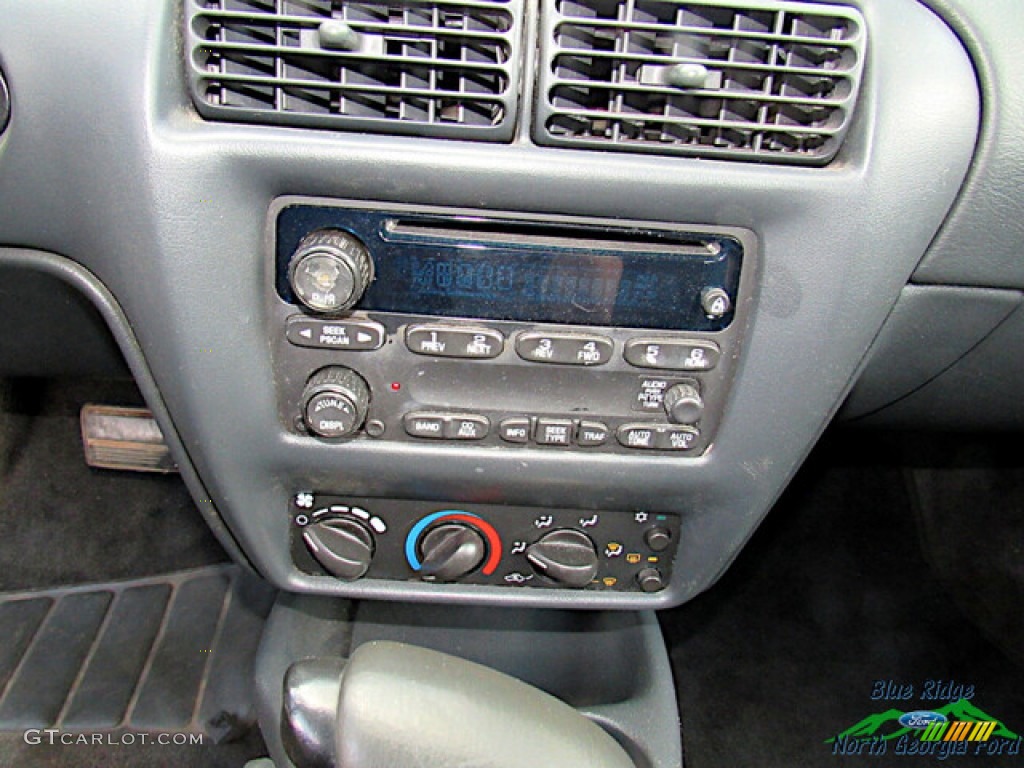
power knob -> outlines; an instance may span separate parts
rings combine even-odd
[[[306,526],[303,531],[303,539],[312,556],[331,574],[341,579],[348,581],[357,579],[364,575],[369,568],[374,554],[375,543],[371,532],[358,521],[347,517],[332,517]]]
[[[663,405],[670,421],[679,424],[693,424],[699,421],[705,408],[696,382],[682,382],[671,387],[666,391],[663,400]]]
[[[374,267],[372,259],[364,244],[350,233],[335,229],[322,229],[309,234],[299,243],[290,260],[288,274],[289,283],[297,300],[314,312],[325,314],[334,314],[345,311],[357,303],[374,278]]]
[[[370,387],[354,370],[340,366],[331,366],[319,370],[308,381],[302,395],[302,414],[305,425],[313,434],[326,438],[339,438],[349,436],[359,430],[366,418],[370,399]]]

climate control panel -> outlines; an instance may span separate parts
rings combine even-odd
[[[306,573],[350,581],[365,579],[500,586],[511,588],[569,589],[626,592],[658,592],[668,584],[679,535],[679,517],[645,510],[623,511],[554,510],[539,508],[482,504],[457,507],[439,502],[346,497],[302,491],[294,496],[291,511],[291,552],[296,565]]]

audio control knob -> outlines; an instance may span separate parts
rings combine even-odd
[[[451,582],[472,572],[482,564],[488,551],[482,533],[469,525],[454,522],[442,524],[428,531],[423,537],[420,543],[422,566],[420,572],[424,580],[446,582]]]
[[[303,529],[303,539],[312,556],[329,572],[336,577],[349,581],[357,579],[364,575],[370,566],[375,548],[375,543],[371,532],[357,520],[346,517],[333,517],[310,524]]]
[[[526,558],[536,573],[565,586],[576,588],[581,588],[590,584],[596,576],[598,569],[598,557],[593,543],[587,535],[574,529],[560,529],[548,533],[526,549]]]
[[[374,264],[364,244],[351,234],[337,229],[322,229],[307,235],[299,244],[289,262],[288,279],[295,297],[311,311],[326,314],[333,314],[345,311],[357,303],[374,278]]]
[[[670,421],[679,424],[693,424],[699,421],[704,409],[704,404],[698,388],[695,382],[682,382],[669,388],[664,395],[663,404]]]
[[[302,395],[302,410],[304,423],[312,433],[325,438],[340,438],[354,434],[362,425],[366,418],[370,399],[370,387],[354,370],[340,366],[331,366],[319,370],[308,381]]]

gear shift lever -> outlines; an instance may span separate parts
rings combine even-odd
[[[300,661],[290,667],[285,680],[284,742],[297,768],[533,768],[541,765],[562,768],[636,768],[624,750],[610,735],[565,703],[514,678],[475,663],[434,651],[394,642],[372,642],[358,648],[347,664],[321,659]]]

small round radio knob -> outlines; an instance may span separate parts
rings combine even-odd
[[[308,381],[302,395],[302,411],[304,423],[313,434],[326,438],[339,438],[349,436],[359,430],[366,418],[370,399],[370,387],[354,370],[340,366],[331,366],[319,370]]]
[[[670,421],[679,424],[693,424],[699,421],[703,413],[704,405],[697,384],[688,382],[682,382],[671,387],[665,392],[663,403],[666,412]]]
[[[313,312],[325,314],[333,314],[345,311],[357,303],[374,278],[374,267],[372,259],[364,244],[353,235],[338,229],[322,229],[307,235],[299,244],[289,262],[288,279],[296,299]]]

